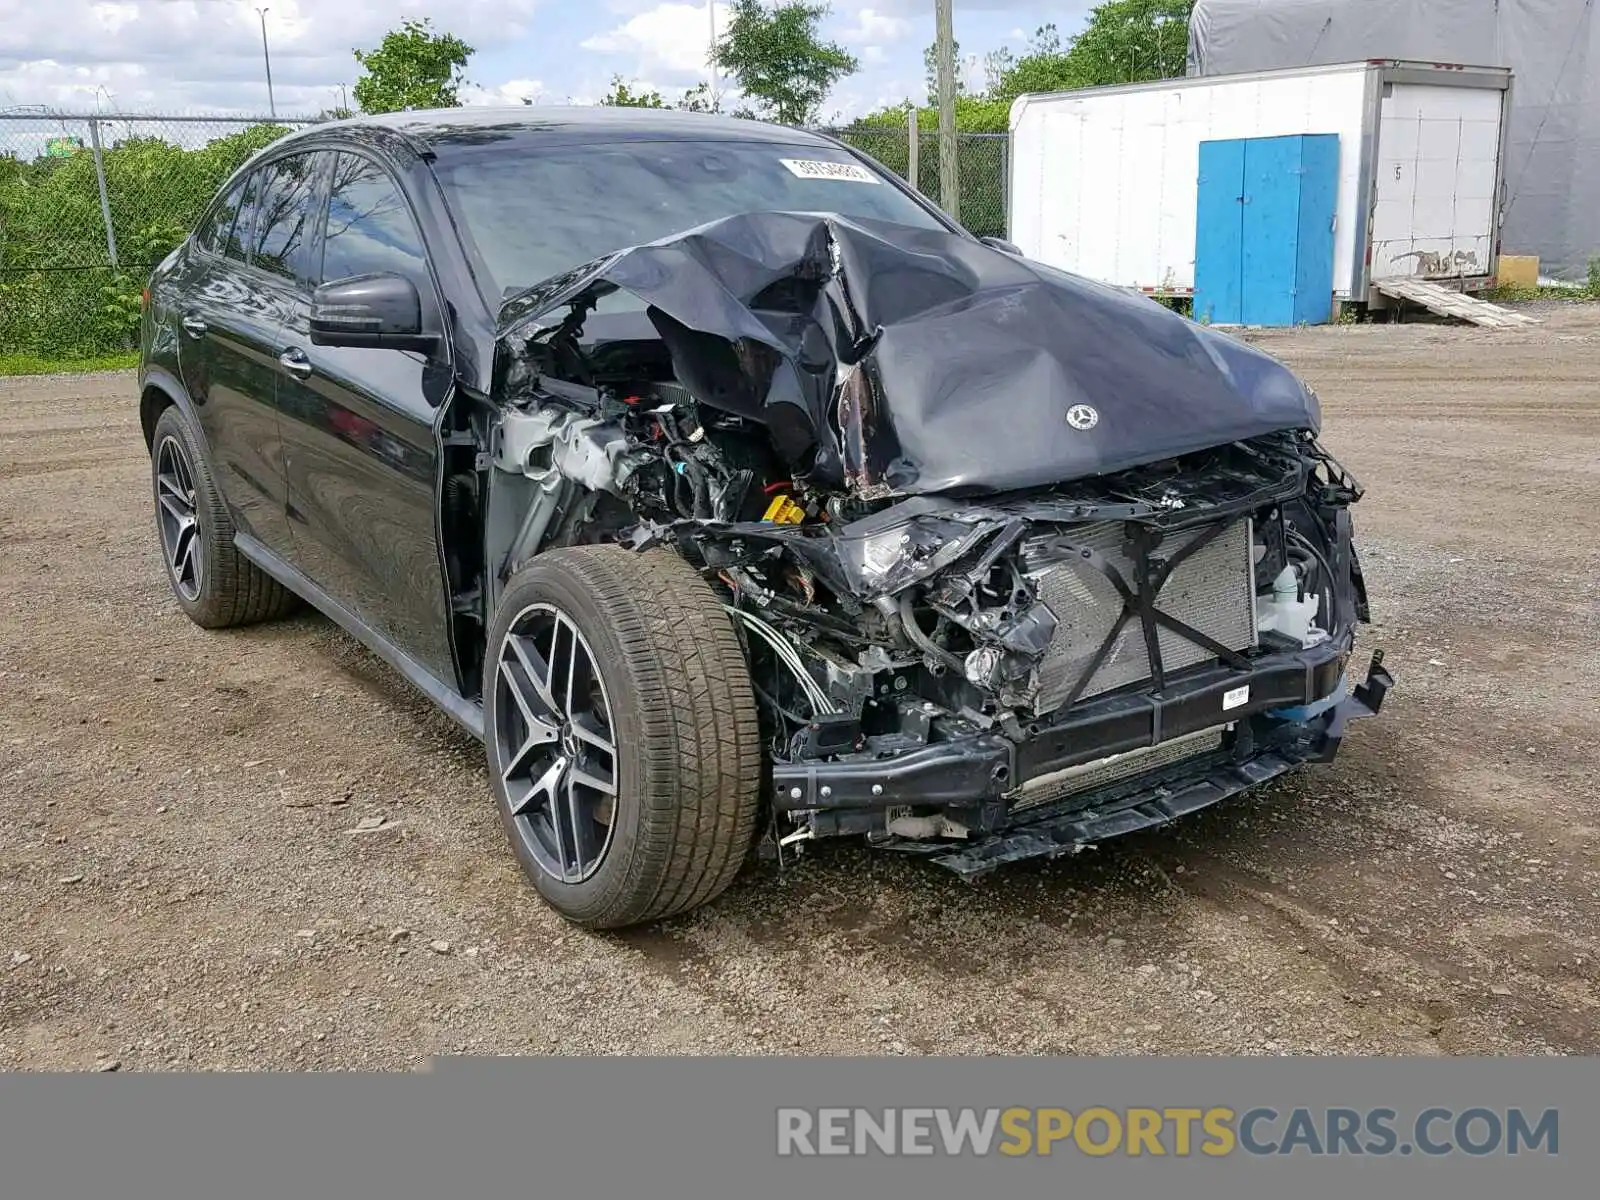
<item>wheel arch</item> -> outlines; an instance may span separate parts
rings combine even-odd
[[[164,370],[150,369],[144,374],[140,395],[139,413],[141,430],[148,452],[153,452],[155,426],[167,407],[179,407],[190,420],[193,430],[207,450],[204,431],[197,417],[192,400],[179,380]]]

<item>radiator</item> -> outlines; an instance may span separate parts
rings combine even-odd
[[[1242,519],[1177,565],[1158,594],[1156,607],[1230,649],[1243,650],[1256,643],[1251,523]],[[1069,696],[1124,609],[1122,598],[1104,574],[1088,562],[1069,560],[1051,568],[1040,579],[1039,596],[1059,622],[1050,647],[1039,666],[1035,711],[1042,714],[1057,710]],[[1131,618],[1116,640],[1111,651],[1080,694],[1081,699],[1148,680],[1152,672],[1140,622]],[[1073,545],[1093,548],[1117,568],[1131,589],[1137,586],[1133,560],[1123,552],[1125,530],[1121,522],[1102,522],[1065,528],[1064,535]],[[1163,666],[1168,674],[1214,660],[1214,654],[1164,626],[1157,635]],[[1169,556],[1205,533],[1202,528],[1168,536],[1160,550]]]

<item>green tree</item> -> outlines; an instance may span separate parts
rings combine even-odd
[[[689,88],[672,104],[668,104],[658,90],[634,90],[621,75],[613,75],[610,91],[597,102],[603,106],[633,107],[659,109],[674,108],[682,111],[707,113],[720,112],[720,101],[712,95],[709,83],[701,82]]]
[[[1051,21],[1037,28],[1029,40],[1026,50],[1027,55],[1047,56],[1061,53],[1061,40],[1058,27]]]
[[[702,81],[685,91],[675,105],[679,110],[702,113],[717,113],[721,111],[720,99],[712,93],[709,83]]]
[[[1061,39],[1056,26],[1051,22],[1036,29],[1021,55],[1014,58],[1006,50],[1007,62],[991,85],[991,96],[1008,101],[1019,94],[1062,90],[1087,85],[1078,82],[1068,53],[1062,50]]]
[[[1067,56],[1084,87],[1168,78],[1183,75],[1186,69],[1188,21],[1194,0],[1109,0],[1093,9],[1085,29],[1074,38]]]
[[[458,106],[458,89],[463,82],[463,69],[475,49],[453,35],[434,31],[428,20],[405,20],[400,29],[387,32],[377,49],[352,51],[365,72],[353,87],[354,97],[362,113],[374,113]]]
[[[985,53],[983,60],[983,65],[986,95],[995,92],[1006,74],[1015,64],[1015,56],[1009,47],[1002,46]]]
[[[599,100],[601,106],[631,107],[662,109],[668,107],[657,90],[635,91],[621,75],[613,75],[611,91]]]
[[[990,91],[995,98],[1008,100],[1025,93],[1059,91],[1172,77],[1184,74],[1187,50],[1187,23],[1194,0],[1107,0],[1092,9],[1084,29],[1070,39],[1064,51],[1059,33],[1052,23],[1037,29],[1024,53],[1003,72]]]
[[[798,125],[814,122],[827,95],[837,81],[859,70],[858,60],[836,43],[821,41],[818,24],[828,11],[826,4],[794,0],[780,0],[770,9],[760,0],[733,0],[730,19],[713,52],[714,63],[733,77],[759,116],[785,124]]]

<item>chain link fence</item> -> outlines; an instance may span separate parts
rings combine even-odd
[[[256,116],[200,117],[28,112],[0,112],[0,353],[72,358],[134,349],[138,334],[140,293],[153,267],[186,236],[224,179],[251,154],[307,120]]]
[[[250,155],[288,131],[311,123],[307,118],[71,114],[14,110],[0,113],[0,353],[59,359],[113,353],[137,347],[140,295],[152,268],[185,237],[225,178]],[[1003,134],[963,134],[958,139],[961,223],[977,235],[1005,236],[1008,138]],[[933,131],[921,132],[913,156],[908,127],[856,126],[828,131],[871,156],[937,200],[939,193],[938,141]]]
[[[955,215],[962,225],[978,236],[1006,237],[1009,136],[1003,133],[969,133],[957,135],[957,152],[959,207]],[[909,182],[928,197],[940,202],[940,167],[937,132],[922,129],[916,139],[915,176],[913,180],[911,142],[909,125],[898,127],[874,125],[836,128],[825,132],[871,156]]]

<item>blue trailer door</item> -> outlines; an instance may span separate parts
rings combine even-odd
[[[1332,307],[1332,243],[1337,180],[1338,136],[1330,134],[1202,142],[1197,196],[1195,318],[1210,323],[1278,326],[1328,321]]]
[[[1245,162],[1245,139],[1201,142],[1199,149],[1199,171],[1197,201],[1194,318],[1208,324],[1239,324],[1243,322],[1243,213]]]
[[[1248,139],[1245,144],[1242,271],[1244,296],[1241,321],[1250,325],[1281,326],[1293,325],[1296,287],[1297,232],[1299,225],[1299,137]]]
[[[1300,182],[1299,217],[1296,245],[1295,301],[1292,316],[1295,323],[1320,324],[1332,319],[1333,255],[1339,162],[1339,139],[1337,135],[1310,135],[1301,137],[1299,177]]]

